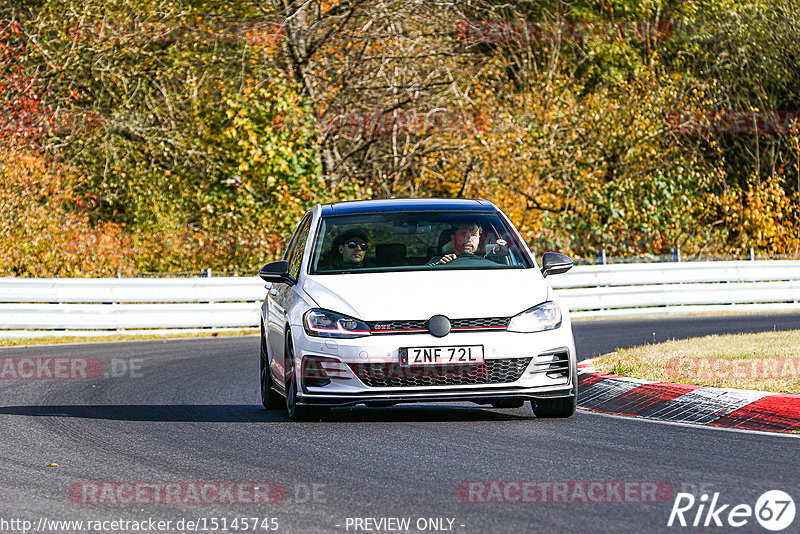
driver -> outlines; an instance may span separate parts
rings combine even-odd
[[[474,222],[465,222],[454,226],[451,238],[454,253],[447,254],[442,256],[435,256],[428,261],[427,265],[441,265],[449,262],[461,256],[474,256],[478,249],[480,242],[482,229],[480,225]]]

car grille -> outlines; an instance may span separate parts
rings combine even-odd
[[[428,333],[427,320],[404,320],[400,321],[373,321],[367,323],[373,335],[388,334],[393,334]],[[451,331],[465,331],[498,330],[507,328],[509,319],[504,317],[497,318],[451,319]]]
[[[444,365],[413,367],[403,367],[396,363],[379,363],[371,364],[349,363],[350,368],[367,387],[396,387],[401,388],[410,387],[508,383],[513,382],[520,378],[532,359],[533,358],[517,358],[486,360],[483,364],[473,365]]]
[[[451,327],[453,330],[466,329],[485,329],[502,327],[503,329],[507,326],[509,319],[507,318],[479,318],[475,319],[455,319],[451,321]]]
[[[427,333],[427,320],[407,320],[405,321],[381,321],[369,322],[367,323],[370,329],[373,334],[396,333],[413,333],[408,331],[420,330]]]

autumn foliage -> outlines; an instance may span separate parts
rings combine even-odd
[[[281,1],[254,3],[46,0],[0,6],[0,258],[0,276],[107,276],[210,268],[219,272],[248,272],[280,254],[298,219],[315,203],[360,198],[407,197],[481,197],[494,201],[514,220],[534,251],[557,250],[578,256],[664,254],[679,248],[685,256],[719,254],[799,255],[800,241],[800,131],[796,128],[725,130],[711,125],[681,124],[688,117],[761,117],[800,110],[799,13],[790,0],[762,0],[745,4],[728,0],[635,2],[628,0],[513,2]]]
[[[129,243],[121,225],[109,222],[90,224],[87,207],[94,199],[77,197],[70,185],[71,174],[68,169],[51,169],[44,158],[19,150],[1,149],[0,154],[0,212],[4,213],[0,228],[0,263],[6,276],[71,276],[76,277],[115,273],[132,274],[135,268],[134,262],[127,254]]]

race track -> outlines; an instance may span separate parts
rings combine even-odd
[[[491,481],[524,481],[567,483],[569,488],[626,481],[635,489],[645,482],[675,491],[718,492],[721,503],[754,505],[759,495],[772,488],[787,491],[798,500],[800,442],[796,437],[742,432],[609,416],[581,410],[570,420],[536,420],[527,409],[495,410],[468,404],[399,406],[381,409],[352,408],[335,411],[326,422],[298,423],[289,421],[283,411],[263,411],[258,398],[258,339],[251,337],[93,344],[1,349],[0,358],[36,357],[80,359],[102,375],[87,379],[5,379],[0,382],[0,519],[30,520],[35,525],[47,525],[46,520],[163,520],[218,521],[240,517],[277,518],[278,532],[399,532],[395,530],[357,529],[354,518],[410,518],[410,532],[651,532],[727,530],[666,527],[674,497],[641,504],[633,495],[616,500],[614,491],[607,494],[611,502],[473,502],[461,489],[478,480],[488,489]],[[574,325],[580,359],[625,346],[712,333],[745,332],[800,328],[800,314],[779,314],[580,322]],[[247,493],[229,502],[152,503],[143,497],[130,503],[90,502],[93,489],[169,482],[192,483],[273,483],[279,503],[251,504]],[[736,532],[764,532],[753,518]]]

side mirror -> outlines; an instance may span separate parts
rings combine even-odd
[[[267,282],[274,283],[286,283],[293,284],[294,282],[289,274],[289,264],[286,260],[281,260],[266,264],[259,270],[259,277]]]
[[[544,276],[559,274],[566,272],[573,266],[573,261],[567,256],[563,254],[551,252],[547,252],[543,254],[541,271]]]

